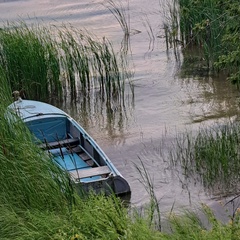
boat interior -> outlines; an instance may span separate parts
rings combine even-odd
[[[26,123],[30,131],[31,131],[40,147],[49,153],[57,164],[63,169],[67,170],[76,182],[90,182],[105,179],[111,176],[112,172],[103,157],[98,151],[98,147],[91,143],[87,134],[76,126],[75,122],[71,121],[64,115],[58,115],[60,116],[55,116],[40,118],[31,121],[27,121]]]

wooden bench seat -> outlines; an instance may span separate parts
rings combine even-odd
[[[108,166],[99,166],[101,167],[96,167],[92,168],[82,169],[70,171],[69,172],[72,177],[77,180],[78,179],[87,178],[97,176],[104,175],[112,173],[111,172]]]
[[[78,155],[80,156],[82,160],[87,161],[91,159],[89,155],[87,153],[83,152],[82,152]]]
[[[80,144],[80,142],[79,138],[71,138],[62,140],[59,141],[43,143],[39,145],[38,146],[43,149],[52,149],[62,147],[76,146],[76,145]]]

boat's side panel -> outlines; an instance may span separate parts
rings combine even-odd
[[[113,193],[117,195],[118,194],[114,192],[114,186],[113,177],[111,177],[107,179],[104,179],[104,181],[94,181],[89,183],[87,182],[84,183],[84,182],[80,184],[76,183],[74,185],[77,191],[81,196],[81,194],[85,195],[87,193],[85,192],[90,192],[92,191],[98,194],[101,193],[105,193],[103,194],[109,195]]]
[[[129,185],[125,179],[120,176],[114,176],[116,177],[111,177],[102,181],[95,181],[88,183],[76,184],[75,182],[75,186],[77,190],[79,193],[93,191],[96,193],[104,193],[108,195],[113,193],[117,195],[123,195],[130,194],[131,192]]]
[[[127,181],[121,176],[117,176],[113,179],[114,185],[113,185],[114,187],[113,188],[116,195],[125,194],[130,193],[131,192],[130,187]]]

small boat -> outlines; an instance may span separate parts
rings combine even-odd
[[[19,99],[11,104],[9,108],[14,110],[16,113],[23,121],[34,136],[34,138],[39,147],[50,153],[54,162],[60,166],[63,170],[68,172],[70,177],[77,188],[77,189],[87,191],[94,190],[96,193],[103,192],[107,194],[114,193],[117,195],[130,194],[131,190],[129,184],[116,168],[103,151],[82,127],[71,117],[66,113],[58,108],[49,104],[37,101]]]

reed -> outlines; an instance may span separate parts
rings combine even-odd
[[[55,26],[50,26],[46,27],[38,25],[28,26],[25,23],[21,22],[6,25],[0,33],[0,44],[1,48],[0,55],[0,61],[6,73],[7,79],[10,82],[12,90],[24,90],[28,98],[32,98],[46,101],[52,98],[62,99],[62,95],[67,87],[73,100],[77,97],[80,91],[85,92],[94,87],[100,87],[103,96],[110,100],[113,96],[117,96],[121,98],[121,95],[124,90],[124,79],[126,76],[124,73],[126,65],[123,68],[115,53],[111,44],[107,39],[99,40],[94,36],[86,31],[76,29],[71,26],[64,25],[59,27]]]
[[[214,214],[212,210],[206,205],[202,203],[202,208],[197,211],[198,212],[193,212],[185,210],[182,215],[170,214],[169,218],[172,234],[167,235],[165,239],[184,239],[188,240],[197,239],[205,240],[212,239],[238,239],[240,235],[239,222],[239,212],[234,219],[229,221],[228,223],[224,223],[219,220]]]
[[[223,48],[222,41],[225,31],[227,24],[227,14],[222,10],[223,6],[222,7],[221,1],[215,1],[207,0],[203,1],[185,0],[173,0],[169,7],[169,11],[168,18],[166,18],[165,29],[167,29],[167,39],[170,43],[181,43],[182,46],[187,47],[190,45],[193,45],[201,49],[204,54],[204,58],[207,65],[209,69],[215,69],[214,62],[218,60],[219,56],[223,53]],[[172,46],[176,48],[177,44]]]
[[[240,140],[239,127],[240,129],[239,123],[235,122],[233,123],[228,123],[225,125],[218,125],[211,128],[203,129],[200,128],[197,134],[187,132],[177,136],[176,143],[173,144],[174,147],[170,152],[171,161],[174,166],[180,166],[185,177],[189,179],[193,179],[198,182],[202,183],[205,188],[213,194],[221,195],[230,194],[235,194],[238,190],[238,186],[240,166],[239,161],[240,154],[238,145]]]
[[[136,164],[137,163],[133,163],[141,178],[139,180],[143,185],[145,189],[148,193],[150,198],[150,201],[149,206],[145,207],[147,214],[144,214],[148,221],[149,226],[152,227],[152,226],[156,229],[160,231],[162,230],[161,217],[161,213],[159,203],[154,189],[154,185],[153,180],[149,174],[141,159],[139,158],[140,163]]]
[[[36,25],[36,29],[28,27],[23,23],[13,25],[9,25],[0,32],[0,42],[1,48],[0,59],[1,63],[4,68],[7,78],[11,85],[12,90],[24,90],[29,98],[34,98],[44,100],[46,100],[50,94],[61,95],[61,85],[59,78],[60,67],[58,63],[58,58],[56,50],[54,47],[54,43],[49,39],[50,34]]]
[[[124,6],[123,1],[118,1],[118,4],[117,2],[112,0],[108,0],[104,5],[106,6],[116,19],[120,25],[122,29],[125,36],[125,37],[130,35],[130,24],[129,7],[129,0],[126,1],[125,4],[127,6]]]
[[[239,42],[240,36],[239,32],[240,26],[239,22],[236,20],[240,17],[240,12],[238,7],[239,3],[238,1],[232,1],[230,2],[224,2],[223,1],[222,6],[225,10],[226,17],[225,26],[225,34],[223,35],[222,42],[222,54],[219,56],[218,61],[215,62],[215,67],[220,70],[223,70],[229,74],[228,80],[229,80],[239,88],[240,84],[239,58],[240,51],[239,48]]]
[[[239,58],[239,30],[240,26],[238,20],[240,13],[238,9],[239,2],[237,0],[229,1],[216,1],[206,0],[202,1],[188,0],[173,0],[168,5],[169,12],[165,15],[165,21],[164,25],[167,47],[173,47],[175,52],[178,49],[177,44],[172,43],[180,43],[185,49],[202,51],[201,56],[200,56],[202,68],[209,74],[216,74],[222,72],[229,74],[228,80],[239,87],[240,83]]]
[[[170,48],[174,48],[172,49],[176,50],[180,41],[179,34],[180,29],[179,28],[179,7],[178,0],[170,0],[172,1],[166,0],[162,0],[164,1],[159,1],[160,9],[160,11],[163,16],[163,28],[165,33],[166,45],[168,51]]]

